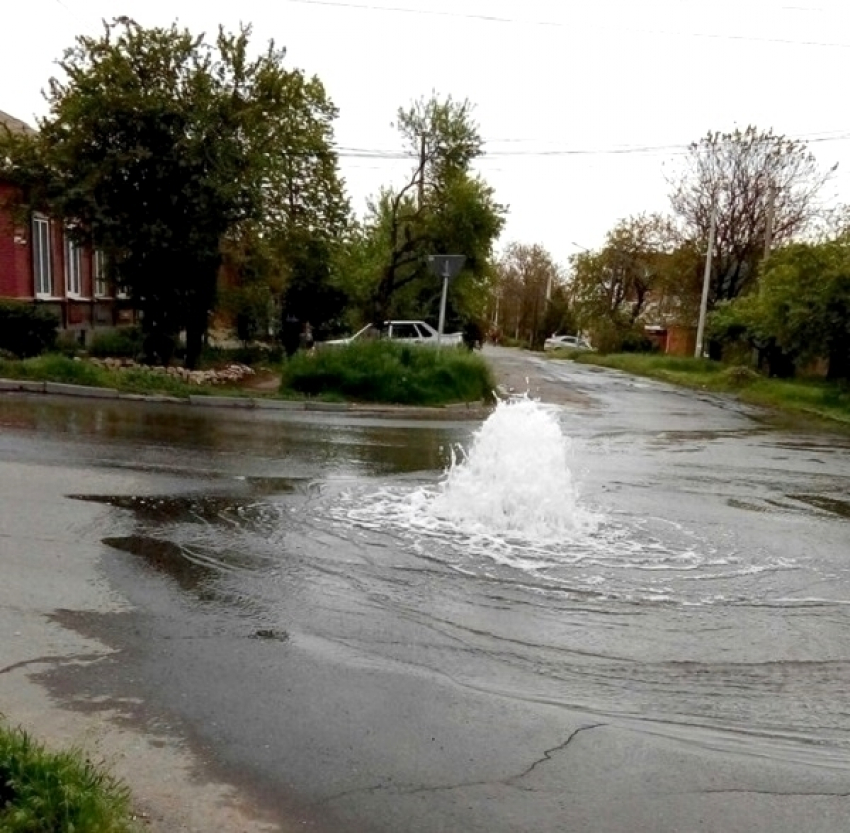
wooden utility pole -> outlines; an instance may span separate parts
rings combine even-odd
[[[694,357],[701,358],[703,354],[703,346],[708,297],[710,283],[712,259],[715,240],[717,220],[717,204],[715,200],[712,206],[709,233],[708,247],[706,255],[703,284],[697,332]]]
[[[423,132],[420,137],[419,177],[418,180],[418,208],[422,207],[424,203],[425,177],[426,155],[426,136]]]

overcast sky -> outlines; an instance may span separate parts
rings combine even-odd
[[[95,33],[102,18],[124,14],[149,27],[178,21],[195,31],[214,32],[219,23],[232,30],[242,22],[253,24],[257,45],[271,38],[286,47],[290,65],[320,76],[341,113],[336,128],[343,172],[355,207],[361,213],[367,196],[384,184],[403,181],[409,167],[405,161],[345,156],[346,150],[393,151],[401,147],[391,124],[398,107],[433,91],[472,101],[488,155],[478,167],[511,211],[503,240],[544,244],[562,263],[580,247],[596,247],[617,219],[642,211],[667,210],[668,178],[681,161],[683,146],[711,131],[752,125],[808,140],[821,165],[841,164],[825,198],[850,203],[850,116],[846,105],[850,60],[850,2],[846,0],[453,0],[125,0],[28,0],[4,4],[0,72],[0,108],[29,122],[47,111],[41,94],[63,50],[79,32]]]

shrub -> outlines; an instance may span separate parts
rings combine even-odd
[[[0,303],[0,349],[8,351],[20,358],[39,355],[52,349],[56,342],[59,322],[55,314],[42,306],[30,303],[9,301]]]
[[[346,398],[355,400],[413,405],[433,405],[491,398],[494,384],[488,365],[480,356],[455,348],[439,350],[384,341],[371,341],[324,349],[314,353],[298,353],[283,365],[281,390],[285,393],[293,391],[304,394]]]
[[[132,326],[99,332],[94,336],[89,347],[89,355],[101,358],[109,357],[116,358],[137,358],[143,351],[143,338],[139,327]]]
[[[131,820],[129,791],[124,785],[95,767],[80,751],[52,753],[47,751],[21,730],[0,729],[0,829],[6,833],[25,833],[71,831],[75,833],[128,833],[134,829]]]
[[[721,377],[727,384],[733,388],[740,388],[748,386],[764,377],[747,366],[736,365],[729,367],[722,371]]]

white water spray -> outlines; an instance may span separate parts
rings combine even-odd
[[[578,532],[588,532],[594,524],[593,516],[579,507],[569,465],[570,441],[563,433],[553,413],[530,399],[524,398],[499,404],[496,410],[477,432],[467,455],[453,461],[446,478],[427,508],[434,517],[451,522],[466,533],[496,535],[542,543],[565,539]]]
[[[395,529],[405,537],[413,536],[419,546],[428,547],[425,541],[460,544],[457,551],[532,570],[562,561],[567,544],[585,538],[599,526],[600,518],[579,506],[569,466],[571,442],[563,433],[552,411],[527,398],[501,403],[474,436],[470,449],[453,453],[451,465],[440,483],[407,491],[394,486],[359,500],[357,507],[339,505],[347,518],[375,530]]]

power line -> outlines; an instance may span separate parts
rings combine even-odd
[[[478,161],[485,161],[489,159],[567,157],[574,156],[638,155],[658,153],[680,154],[689,151],[693,143],[672,144],[599,148],[566,148],[542,150],[505,150],[485,151]],[[341,158],[394,161],[416,159],[416,153],[390,149],[372,149],[340,146],[336,148],[336,154]],[[803,134],[786,138],[803,141],[809,144],[850,140],[850,131],[841,132],[832,131],[821,133]],[[515,140],[532,142],[537,140]],[[513,140],[497,140],[504,142]]]
[[[567,22],[539,20],[528,20],[476,13],[451,12],[441,10],[409,8],[385,5],[352,3],[341,0],[283,0],[286,2],[304,5],[337,8],[464,19],[499,24],[525,25],[541,27],[564,28],[582,27],[629,33],[675,37],[687,37],[699,39],[750,42],[841,49],[850,49],[850,43],[802,40],[701,32],[679,32],[660,29],[640,29],[575,22]]]

